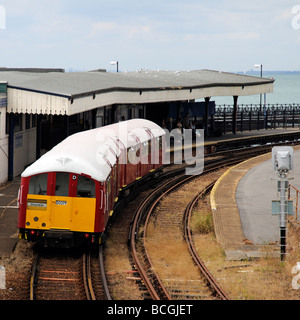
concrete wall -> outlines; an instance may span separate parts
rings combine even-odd
[[[0,138],[0,184],[1,184],[7,181],[8,177],[8,138],[6,137],[2,138]],[[1,124],[0,124],[1,126],[3,125]]]
[[[1,184],[7,181],[8,177],[8,135],[6,135],[6,102],[7,104],[6,96],[5,89],[4,91],[4,86],[2,84],[0,91],[0,184]]]
[[[36,160],[36,127],[31,129],[25,130],[14,134],[14,176],[15,177],[21,174],[26,166],[32,163]]]

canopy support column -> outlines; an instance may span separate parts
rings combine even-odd
[[[237,128],[237,106],[238,96],[233,96],[234,103],[233,107],[232,124],[232,133],[235,134],[236,134]]]
[[[205,136],[208,136],[208,125],[209,109],[209,102],[211,97],[206,97],[205,100],[205,106],[204,123]]]

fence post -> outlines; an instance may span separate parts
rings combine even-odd
[[[252,109],[250,109],[249,116],[249,131],[253,130],[252,129]]]
[[[236,134],[237,128],[237,106],[238,96],[233,96],[234,103],[232,117],[232,133],[235,134]]]
[[[243,113],[244,113],[242,108],[241,113],[241,126],[240,131],[243,132]]]
[[[223,115],[224,122],[223,120],[224,124],[223,122],[224,128],[224,134],[226,134],[226,109],[224,106]]]
[[[292,116],[292,128],[296,127],[295,126],[295,108],[293,105]]]

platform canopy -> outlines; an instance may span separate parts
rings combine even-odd
[[[44,73],[28,72],[6,71],[0,72],[0,81],[7,81],[7,91],[8,101],[7,112],[61,115],[71,115],[101,107],[116,104],[141,104],[190,100],[218,96],[236,96],[253,95],[273,92],[274,79],[270,79],[209,70],[185,71],[144,71],[115,73],[99,72],[48,72]]]

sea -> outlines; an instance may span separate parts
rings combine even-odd
[[[263,94],[262,97],[262,103],[266,102],[266,104],[296,104],[300,105],[300,71],[264,71],[263,74],[263,78],[271,78],[275,79],[273,93]],[[251,96],[239,96],[238,101],[238,105],[260,104],[260,95],[255,95]],[[233,97],[212,97],[211,100],[215,101],[216,105],[233,105]],[[260,72],[249,71],[247,72],[238,72],[238,74],[243,74],[247,75],[260,77]]]

